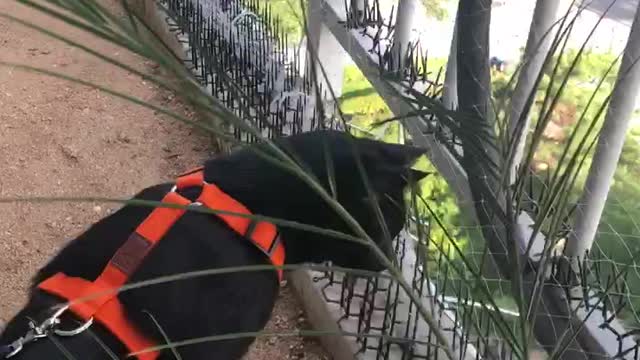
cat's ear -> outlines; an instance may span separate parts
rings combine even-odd
[[[408,169],[416,162],[418,158],[427,152],[423,149],[418,147],[405,145],[393,144],[386,143],[380,151],[382,160],[389,166],[399,169]]]
[[[412,146],[403,146],[403,150],[405,155],[404,160],[405,158],[404,166],[411,166],[422,156],[426,153],[426,150],[418,147]]]
[[[388,167],[384,168],[380,168],[377,174],[378,176],[374,179],[374,183],[378,184],[378,189],[400,189],[406,187],[406,186],[415,184],[432,173],[410,168]]]
[[[427,172],[426,172],[414,169],[409,169],[407,182],[412,183],[418,182],[419,181],[423,179],[433,173]]]

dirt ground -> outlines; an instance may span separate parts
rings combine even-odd
[[[208,141],[187,127],[142,108],[79,85],[7,67],[0,67],[0,197],[29,196],[81,196],[128,197],[144,187],[173,178],[178,173],[198,165],[208,155]],[[0,204],[0,323],[9,319],[25,300],[25,292],[32,274],[67,241],[98,219],[113,210],[117,204],[77,203],[20,203]],[[29,65],[60,72],[94,82],[188,114],[174,97],[137,77],[107,64],[79,50],[15,23],[0,18],[0,60]],[[29,20],[47,29],[67,35],[84,44],[89,44],[137,68],[151,71],[152,65],[122,50],[98,40],[8,0],[0,2],[0,12]],[[296,338],[271,338],[258,340],[247,359],[327,359],[326,355],[316,342]],[[298,302],[285,285],[268,328],[288,331],[305,327],[306,323]]]

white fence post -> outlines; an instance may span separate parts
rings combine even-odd
[[[528,130],[530,126],[530,117],[528,113],[521,125],[520,118],[524,110],[526,101],[535,84],[536,79],[544,64],[545,59],[550,49],[554,35],[552,29],[555,25],[558,16],[560,4],[560,0],[538,0],[535,9],[526,46],[518,79],[513,94],[510,98],[509,129],[509,137],[517,138],[513,162],[510,169],[510,179],[511,183],[515,182],[516,170],[524,154]]]
[[[640,4],[635,16],[611,99],[599,138],[584,189],[577,210],[577,219],[566,246],[565,255],[573,258],[582,259],[587,251],[591,249],[619,159],[640,90],[640,35]]]
[[[457,58],[458,18],[456,15],[451,43],[450,51],[447,63],[443,91],[443,103],[445,107],[452,110],[457,109],[458,105],[457,72]]]
[[[414,16],[419,9],[418,0],[399,0],[397,15],[395,25],[395,29],[393,41],[392,53],[393,63],[396,70],[402,70],[408,65],[406,61],[407,52],[411,43],[411,33],[414,23]]]
[[[326,105],[325,110],[329,113],[326,115],[331,115],[334,103],[329,87],[332,89],[336,98],[341,97],[344,74],[344,68],[348,60],[348,55],[327,27],[323,22],[324,17],[323,13],[322,0],[309,0],[307,10],[307,25],[308,29],[307,40],[307,51],[306,55],[307,63],[306,69],[308,78],[312,78],[312,71],[315,71],[315,78],[322,93],[321,93],[316,101],[324,101]],[[342,9],[344,5],[335,7]],[[332,2],[339,3],[337,0],[331,0]]]

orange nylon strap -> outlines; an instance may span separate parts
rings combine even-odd
[[[157,344],[142,335],[134,325],[129,322],[122,305],[119,300],[110,293],[97,299],[108,298],[108,301],[101,301],[97,312],[94,303],[90,300],[86,302],[80,301],[72,304],[74,314],[86,321],[92,317],[103,325],[123,343],[130,352],[135,352],[150,348]],[[95,294],[105,293],[111,290],[81,278],[69,277],[62,273],[58,273],[41,283],[38,287],[47,292],[69,300],[82,299]],[[148,352],[137,355],[138,360],[156,360],[159,355],[159,352]]]
[[[285,251],[284,246],[279,239],[276,226],[271,223],[263,221],[254,222],[249,218],[230,214],[218,213],[217,216],[236,232],[248,238],[263,252],[268,256],[273,265],[282,266],[285,260]],[[201,193],[196,201],[201,203],[209,209],[223,211],[238,214],[252,215],[251,211],[242,204],[221,190],[218,186],[205,182],[203,171],[197,171],[185,175],[177,179],[176,185],[178,189],[183,189],[194,186],[198,186],[202,187]],[[282,280],[283,274],[282,269],[277,269],[277,273],[280,280]]]
[[[199,172],[190,173],[180,177],[177,179],[176,184],[177,189],[182,189],[196,186],[200,186],[204,183],[203,172],[199,170]]]
[[[59,273],[37,285],[42,290],[61,297],[69,301],[71,311],[85,321],[93,318],[111,331],[133,354],[154,346],[153,342],[146,338],[127,318],[123,307],[117,297],[117,290],[125,284],[147,255],[186,211],[186,209],[157,207],[150,214],[136,229],[119,249],[107,265],[100,276],[93,282]],[[276,226],[271,223],[263,221],[253,221],[249,218],[230,214],[217,214],[225,223],[238,233],[248,238],[262,251],[266,254],[274,265],[283,265],[285,260],[285,249],[279,238]],[[197,202],[211,209],[240,214],[251,215],[250,211],[243,205],[225,193],[216,186],[205,182],[202,168],[197,168],[179,177],[176,183],[176,189],[198,186],[203,188]],[[163,198],[162,203],[186,206],[193,203],[172,190]],[[156,360],[160,352],[148,352],[137,355],[139,360]],[[283,269],[277,269],[278,278],[282,281]]]
[[[124,285],[130,276],[138,267],[144,258],[180,217],[185,213],[185,209],[161,207],[157,207],[151,213],[136,229],[119,249],[96,280],[92,282],[79,278],[69,277],[61,273],[57,274],[41,283],[38,287],[43,290],[61,297],[71,302],[69,310],[85,321],[92,317],[106,327],[132,352],[137,352],[153,346],[153,342],[145,338],[127,318],[122,305],[117,298],[117,289]],[[174,192],[170,192],[163,198],[162,203],[182,205],[189,205],[191,201]],[[155,360],[160,353],[150,352],[138,355],[138,360]]]
[[[189,175],[196,172],[203,172],[204,168],[204,166],[200,166],[195,168],[194,168],[178,175],[178,178],[183,177],[187,175]]]

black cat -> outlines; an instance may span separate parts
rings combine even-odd
[[[409,178],[417,180],[425,175],[416,171],[409,177],[410,167],[423,152],[417,148],[355,138],[338,131],[316,131],[279,139],[275,141],[305,165],[330,194],[335,192],[340,203],[361,225],[376,243],[390,255],[390,240],[399,233],[405,221],[403,194]],[[117,297],[125,305],[127,317],[146,334],[162,344],[165,340],[148,314],[152,314],[170,341],[176,341],[227,333],[260,331],[268,321],[279,289],[278,277],[274,270],[235,273],[171,282],[120,293]],[[265,144],[248,146],[227,156],[207,161],[204,168],[204,180],[216,185],[256,214],[285,219],[352,234],[351,228],[304,182],[261,156],[255,150],[271,152]],[[173,227],[143,261],[129,280],[133,282],[190,271],[223,267],[270,263],[268,258],[246,239],[233,231],[217,216],[189,211]],[[35,285],[58,272],[94,281],[113,255],[151,210],[147,207],[125,206],[120,210],[96,223],[60,251],[34,278]],[[340,266],[380,271],[385,268],[369,249],[359,244],[282,226],[279,231],[286,250],[286,264],[330,262]],[[125,358],[127,351],[121,342],[98,323],[75,337],[55,337],[58,342],[45,339],[26,345],[13,359],[18,360],[67,360],[69,356],[60,351],[61,346],[77,360],[107,360]],[[10,343],[28,331],[28,319],[42,321],[52,314],[51,308],[64,302],[34,287],[27,305],[9,322],[0,338],[0,345]],[[254,339],[244,338],[191,345],[176,348],[183,360],[226,360],[241,359]],[[378,222],[356,163],[353,144],[358,152],[386,224],[387,236]],[[144,189],[134,198],[158,201],[171,189],[172,184],[162,184]],[[164,350],[158,360],[174,359],[172,351]],[[198,189],[190,189],[182,195],[194,199]],[[73,320],[63,317],[63,323]]]

